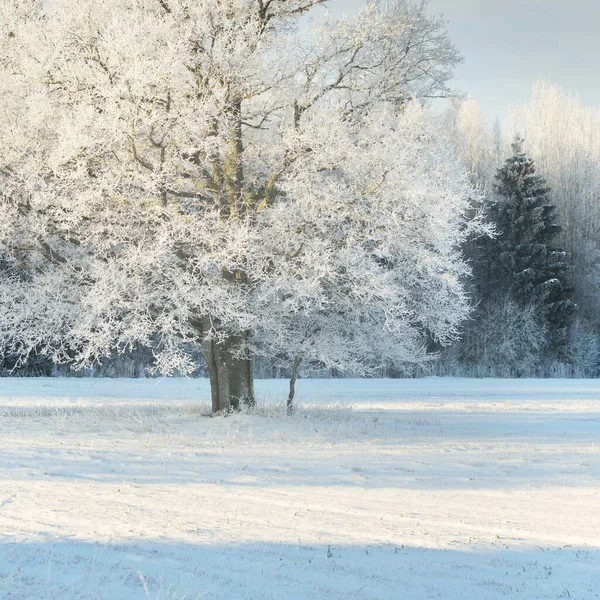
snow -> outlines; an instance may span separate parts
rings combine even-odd
[[[276,599],[523,599],[570,598],[586,600],[600,596],[600,383],[593,380],[478,380],[429,378],[416,380],[300,380],[297,384],[299,409],[292,419],[283,415],[287,381],[256,381],[259,406],[254,413],[210,419],[208,382],[200,380],[1,379],[0,392],[0,599],[19,599]]]

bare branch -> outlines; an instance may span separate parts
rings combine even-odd
[[[159,3],[164,10],[167,14],[171,14],[172,11],[171,10],[166,0],[158,0]]]

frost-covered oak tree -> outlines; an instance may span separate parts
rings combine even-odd
[[[325,0],[49,0],[3,0],[0,19],[0,234],[3,265],[0,286],[2,351],[26,356],[33,351],[82,365],[142,343],[154,348],[157,369],[166,374],[192,369],[186,350],[190,342],[201,342],[209,372],[215,413],[253,400],[252,357],[255,352],[319,361],[324,365],[366,372],[381,360],[416,361],[424,359],[424,333],[443,342],[452,338],[468,307],[460,280],[467,270],[456,249],[466,232],[465,208],[470,185],[420,106],[425,98],[445,95],[452,67],[459,59],[441,20],[426,16],[424,3],[402,0],[368,4],[355,20],[299,22],[327,4]]]

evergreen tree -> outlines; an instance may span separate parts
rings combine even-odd
[[[486,239],[481,242],[479,259],[476,271],[480,296],[484,302],[493,299],[502,291],[522,306],[531,304],[538,307],[541,320],[547,325],[550,350],[559,351],[566,338],[568,327],[577,308],[571,299],[572,290],[568,284],[570,267],[567,262],[566,253],[553,244],[561,228],[556,222],[555,207],[549,203],[549,190],[544,179],[536,174],[535,164],[523,151],[521,139],[517,138],[512,146],[513,154],[497,171],[493,190],[495,195],[489,209],[489,218],[495,224],[498,235],[493,239]]]

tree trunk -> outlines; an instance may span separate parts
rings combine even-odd
[[[300,364],[301,364],[302,360],[301,358],[296,358],[292,365],[291,376],[289,384],[289,394],[287,402],[287,414],[290,415],[292,414],[294,409],[293,404],[295,393],[295,385]]]
[[[203,339],[202,345],[203,353],[206,362],[210,380],[212,404],[212,414],[221,414],[237,410],[243,405],[254,406],[255,402],[253,379],[253,361],[251,356],[243,358],[235,356],[235,352],[246,340],[249,333],[230,335],[221,341],[210,337]],[[205,336],[211,329],[205,326],[204,331]]]
[[[222,339],[213,339],[211,333],[218,324],[208,316],[204,316],[201,326],[203,339],[202,348],[210,379],[213,414],[220,414],[239,409],[242,405],[255,406],[253,380],[253,362],[251,354],[242,359],[236,356],[236,351],[248,341],[250,332],[228,334]],[[232,221],[239,219],[248,208],[243,201],[244,176],[243,161],[244,146],[242,136],[242,98],[229,98],[228,111],[232,120],[232,127],[228,134],[229,139],[223,163],[218,156],[213,159],[213,171],[219,175],[215,178],[221,187],[223,204],[227,209],[227,218]],[[246,274],[241,270],[233,270],[223,269],[223,278],[233,285],[243,285],[247,283]],[[244,353],[250,352],[244,347]]]

